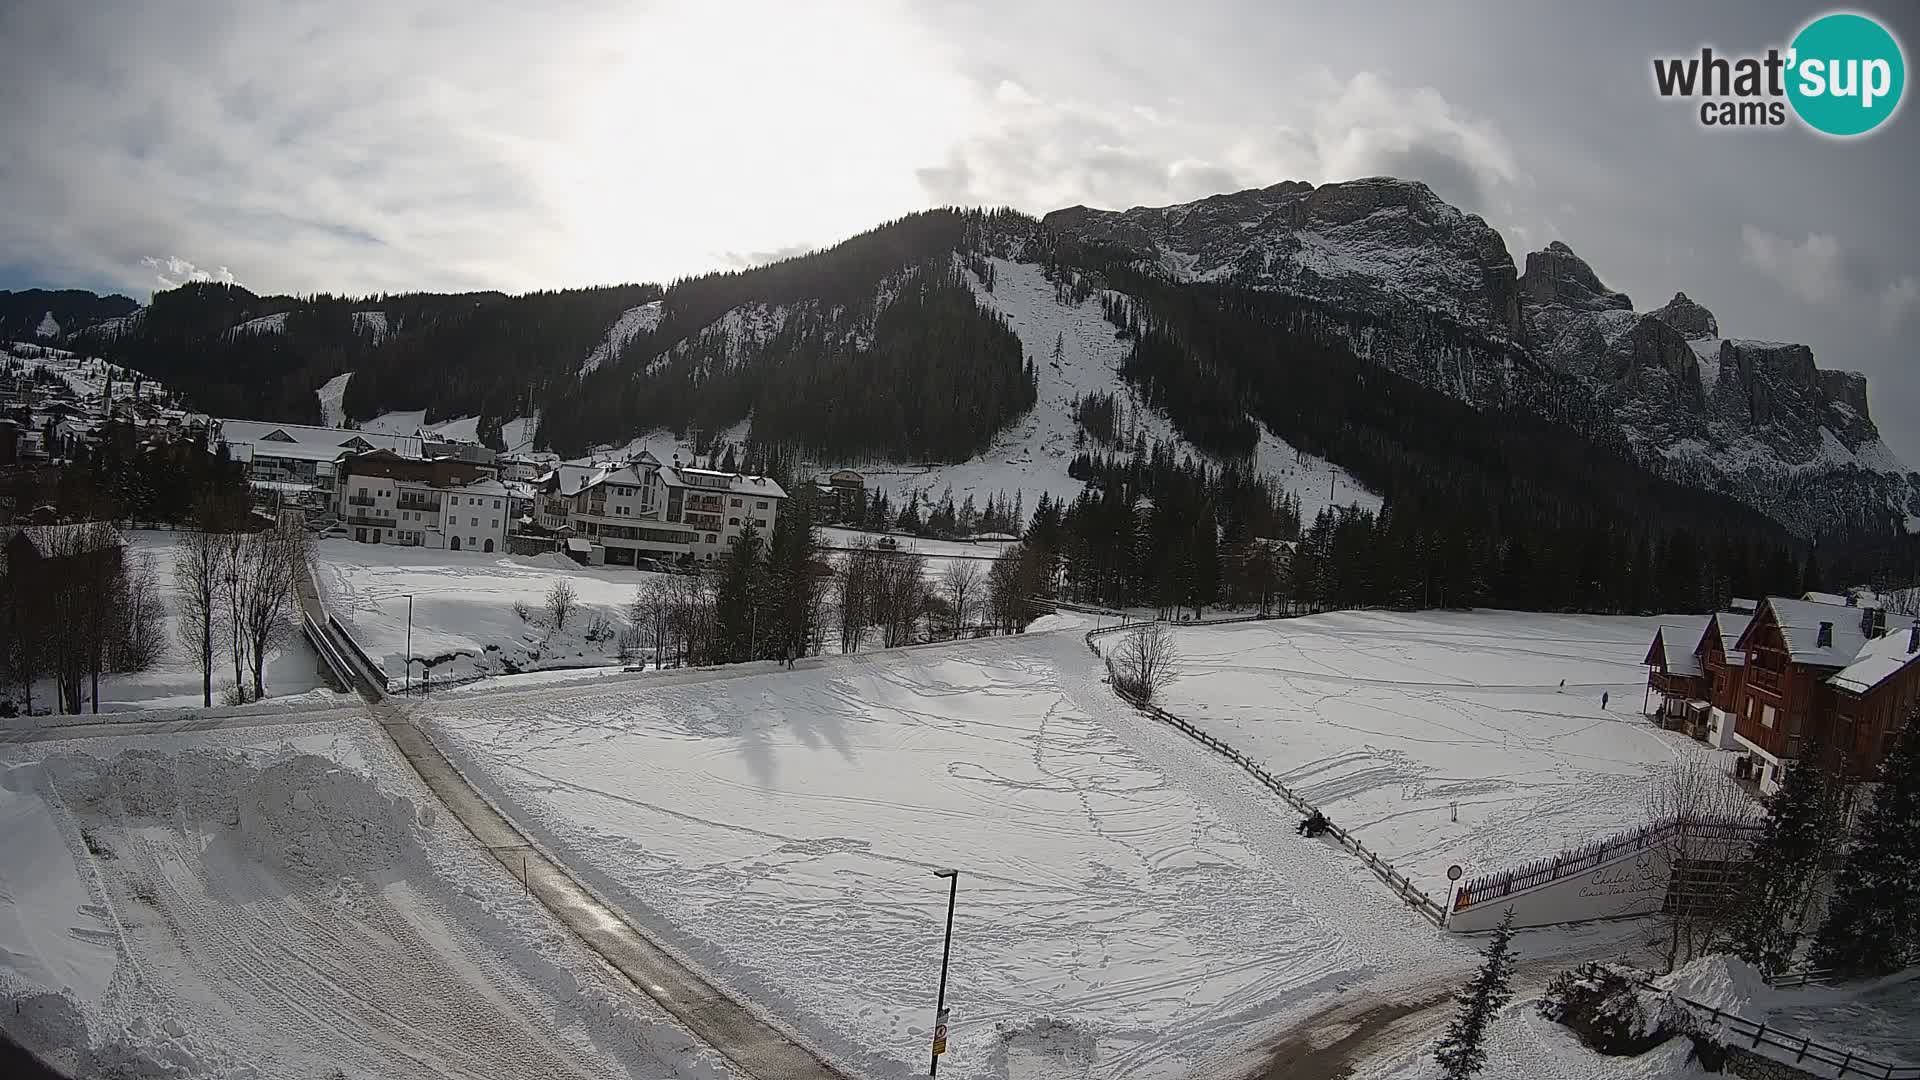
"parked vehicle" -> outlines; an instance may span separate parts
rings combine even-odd
[[[883,536],[877,542],[876,547],[887,550],[895,550],[898,546],[898,542],[892,536]]]

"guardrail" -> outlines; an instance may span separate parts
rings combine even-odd
[[[333,640],[344,644],[352,659],[358,662],[361,677],[371,683],[376,690],[383,695],[388,692],[390,679],[383,667],[372,659],[356,641],[349,630],[330,613],[327,617],[328,628],[336,635]]]
[[[332,638],[315,619],[303,603],[300,610],[303,633],[334,677],[342,690],[353,692],[356,681],[354,671],[346,659],[340,653]]]
[[[1230,744],[1171,712],[1121,693],[1116,687],[1115,694],[1139,711],[1186,734],[1236,765],[1303,815],[1313,815],[1317,808],[1277,778],[1261,764]],[[1404,903],[1436,926],[1444,926],[1447,913],[1445,907],[1415,885],[1390,862],[1382,859],[1346,830],[1329,822],[1327,832],[1340,846],[1355,856]],[[1145,624],[1154,620],[1142,620],[1088,631],[1084,639],[1096,658],[1102,655],[1095,639]],[[1196,625],[1221,625],[1301,616],[1258,615],[1207,621]]]
[[[1556,855],[1535,860],[1511,869],[1470,879],[1456,893],[1453,910],[1462,910],[1469,905],[1503,898],[1588,871],[1622,856],[1645,850],[1683,826],[1703,837],[1730,840],[1751,840],[1760,830],[1759,822],[1734,818],[1682,822],[1670,819],[1618,833]]]
[[[1769,1028],[1764,1022],[1757,1022],[1669,992],[1669,998],[1681,1002],[1712,1025],[1735,1036],[1745,1044],[1742,1049],[1756,1051],[1765,1046],[1794,1054],[1789,1064],[1800,1067],[1814,1063],[1834,1070],[1835,1079],[1856,1076],[1878,1080],[1920,1080],[1920,1067],[1894,1065],[1863,1056],[1856,1052],[1819,1043],[1808,1038]],[[1784,1060],[1768,1053],[1769,1060]]]

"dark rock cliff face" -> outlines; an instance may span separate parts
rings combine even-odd
[[[1639,313],[1563,241],[1528,254],[1519,275],[1499,233],[1478,217],[1451,207],[1420,182],[1375,178],[1315,187],[1297,182],[1203,199],[1187,205],[1111,212],[1078,207],[1048,215],[1043,224],[1068,238],[1129,252],[1176,280],[1225,281],[1308,296],[1415,328],[1387,338],[1395,348],[1364,353],[1406,375],[1482,406],[1530,400],[1524,381],[1572,377],[1610,419],[1620,437],[1647,465],[1690,483],[1731,494],[1804,534],[1920,521],[1920,478],[1886,451],[1869,416],[1865,378],[1856,373],[1820,370],[1806,345],[1724,340],[1715,315],[1682,292],[1653,312]],[[1483,336],[1485,350],[1454,348],[1442,364],[1418,328],[1436,317]],[[1538,367],[1510,362],[1516,342]]]
[[[1044,226],[1082,242],[1124,249],[1156,262],[1172,275],[1189,280],[1229,280],[1272,287],[1375,311],[1421,307],[1493,333],[1512,335],[1519,331],[1519,290],[1513,262],[1499,233],[1478,216],[1467,214],[1441,200],[1423,182],[1372,178],[1317,187],[1298,181],[1212,197],[1184,205],[1113,212],[1077,207],[1048,214]]]

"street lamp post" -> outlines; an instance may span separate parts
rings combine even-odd
[[[956,869],[947,868],[935,871],[935,876],[949,880],[949,900],[936,1011],[936,1019],[930,1061],[929,1077],[937,1076],[939,1058],[946,1048],[947,1011],[944,1003],[945,991],[947,985],[958,874]]]
[[[403,680],[403,693],[411,690],[411,667],[413,660],[413,654],[411,648],[411,631],[413,599],[411,594],[406,594],[408,607],[406,641],[407,663],[405,676]]]

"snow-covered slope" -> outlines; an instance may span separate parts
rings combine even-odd
[[[158,400],[167,394],[166,387],[158,381],[131,369],[97,358],[83,356],[71,351],[29,342],[10,342],[7,347],[7,357],[30,367],[43,366],[66,382],[78,398],[86,402],[98,402],[111,380],[113,397],[116,402],[132,401],[137,391],[141,400],[150,401]]]
[[[596,370],[609,359],[617,355],[638,335],[651,332],[657,327],[664,312],[664,301],[656,300],[626,310],[619,316],[603,338],[582,362],[578,374],[583,377]]]
[[[347,387],[354,373],[349,371],[330,379],[316,390],[323,425],[329,427],[344,427],[345,417],[342,403]]]
[[[1129,346],[1115,336],[1115,327],[1103,317],[1098,297],[1078,303],[1058,294],[1039,265],[994,257],[991,291],[974,275],[967,276],[980,303],[1003,317],[1036,365],[1040,392],[1034,409],[997,437],[986,452],[967,462],[921,470],[856,465],[872,484],[903,494],[917,491],[937,498],[950,486],[957,501],[972,493],[983,504],[988,495],[1024,493],[1028,508],[1040,492],[1071,501],[1083,485],[1066,473],[1070,459],[1084,448],[1076,443],[1075,400],[1095,394],[1113,393],[1129,418],[1123,428],[1144,436],[1149,444],[1160,440],[1183,448],[1199,460],[1208,457],[1185,442],[1169,420],[1146,405],[1118,373]],[[1328,504],[1377,507],[1380,500],[1342,471],[1315,457],[1299,455],[1288,443],[1263,429],[1257,466],[1300,495],[1306,521]]]
[[[36,331],[37,336],[44,338],[56,338],[61,332],[61,325],[55,318],[50,310],[43,315]]]
[[[287,312],[280,312],[245,321],[234,326],[228,332],[229,336],[238,336],[250,334],[274,334],[284,332],[287,319]]]
[[[353,312],[352,317],[356,330],[368,333],[373,344],[377,346],[384,341],[389,331],[388,321],[386,312],[378,310]]]

